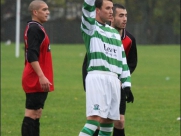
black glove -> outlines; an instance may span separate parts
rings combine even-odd
[[[126,95],[126,99],[127,103],[128,103],[132,102],[133,104],[134,100],[134,97],[132,92],[130,88],[131,87],[126,87],[122,90],[124,90]]]

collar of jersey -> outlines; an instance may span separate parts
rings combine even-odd
[[[96,21],[99,26],[105,26],[106,24],[101,23],[97,21]]]

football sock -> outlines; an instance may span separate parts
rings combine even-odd
[[[87,120],[87,121],[83,128],[79,134],[79,136],[86,136],[84,135],[88,136],[92,136],[98,127],[99,126],[99,122],[92,120]]]
[[[114,127],[113,136],[125,136],[124,128],[122,129],[118,129]]]
[[[21,132],[22,136],[35,136],[35,120],[29,117],[24,117],[22,124]]]
[[[36,135],[34,136],[39,136],[40,134],[40,124],[39,119],[36,119],[35,122],[35,127]]]
[[[98,136],[111,136],[111,135],[113,128],[113,123],[108,124],[104,124],[100,123],[100,130]]]
[[[98,136],[99,132],[99,128],[98,130],[97,128],[93,135],[94,136]]]

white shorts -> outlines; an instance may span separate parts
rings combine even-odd
[[[117,76],[116,74],[110,72],[100,71],[91,71],[90,73],[89,71],[86,77],[86,114],[87,118],[89,116],[95,115],[99,116],[103,118],[108,118],[114,120],[120,120],[119,110],[120,98],[120,81]]]

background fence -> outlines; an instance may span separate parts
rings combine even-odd
[[[153,0],[113,0],[114,3],[121,3],[127,8],[128,16],[127,30],[134,35],[136,39],[138,44],[180,44],[180,0],[172,0],[172,3],[168,0],[159,0],[161,1]],[[81,14],[82,14],[81,9],[83,0],[44,0],[48,3],[50,10],[50,17],[49,21],[44,24],[44,26],[49,36],[52,43],[83,43],[80,30]],[[11,40],[13,43],[15,40],[16,12],[16,0],[1,0],[1,41]],[[28,10],[28,6],[31,0],[21,0],[21,17],[20,38],[23,43],[23,32],[26,25],[27,21],[31,19]]]

